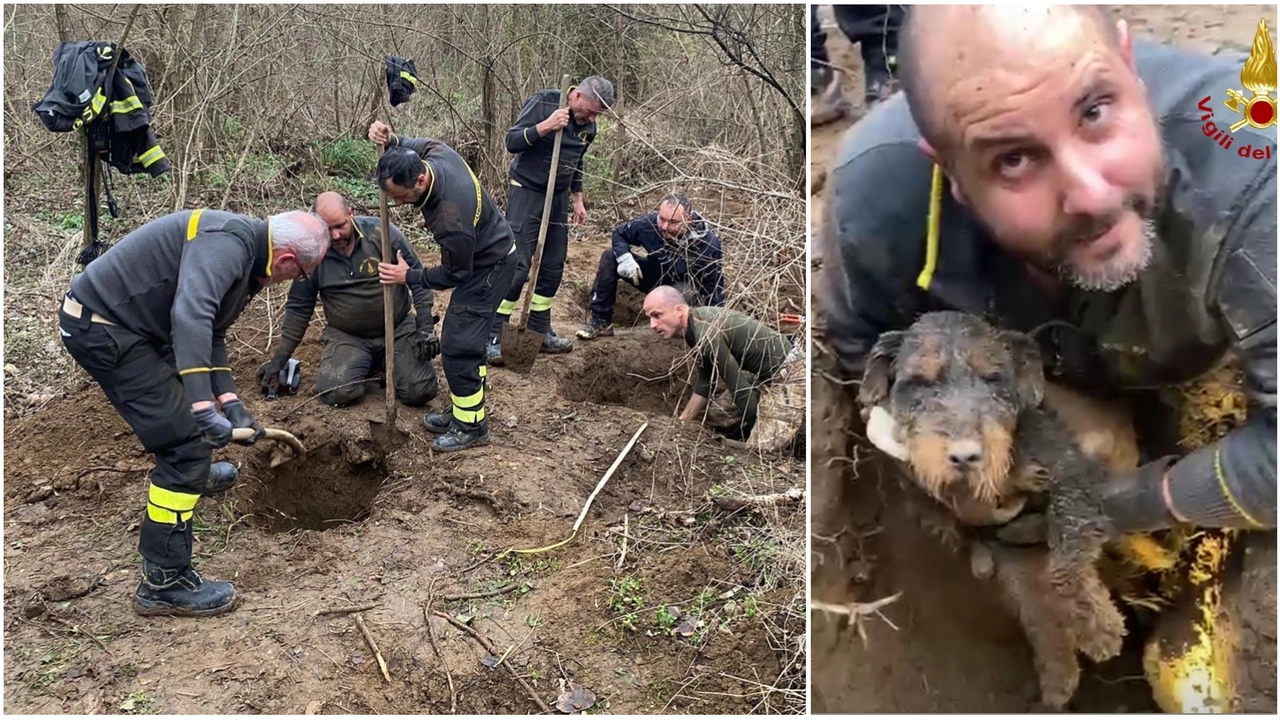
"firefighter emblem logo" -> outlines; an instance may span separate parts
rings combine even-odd
[[[1243,118],[1229,126],[1230,132],[1234,133],[1246,125],[1262,130],[1277,123],[1276,100],[1269,95],[1277,88],[1277,64],[1272,42],[1268,33],[1266,22],[1262,18],[1256,32],[1250,55],[1243,67],[1240,76],[1242,86],[1252,94],[1251,98],[1246,99],[1242,91],[1228,88],[1224,105],[1234,112],[1242,114]]]

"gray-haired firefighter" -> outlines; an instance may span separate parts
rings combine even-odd
[[[134,230],[74,278],[59,312],[60,337],[72,357],[98,382],[107,398],[157,461],[150,477],[147,508],[140,530],[139,550],[143,558],[143,578],[134,595],[134,610],[143,615],[210,616],[231,610],[236,596],[232,583],[204,580],[191,566],[193,513],[200,496],[227,491],[237,480],[236,468],[228,462],[212,463],[212,450],[231,443],[233,428],[253,428],[256,433],[243,444],[253,444],[264,431],[240,401],[228,361],[224,334],[261,287],[305,276],[319,265],[329,244],[324,221],[309,212],[288,212],[263,220],[216,210],[187,210],[162,217]]]
[[[569,203],[573,204],[572,223],[583,224],[587,218],[583,194],[583,157],[597,134],[596,118],[616,102],[613,85],[603,77],[589,76],[570,90],[566,108],[558,110],[561,90],[542,90],[531,97],[525,104],[506,137],[506,147],[514,156],[509,167],[510,182],[506,215],[516,239],[520,261],[513,282],[497,310],[486,357],[492,365],[502,365],[501,334],[502,323],[509,321],[526,282],[539,234],[556,132],[563,130],[553,201],[540,267],[534,286],[528,328],[544,335],[541,353],[565,353],[573,350],[572,340],[556,336],[551,324],[551,307],[561,282],[568,249]]]
[[[453,290],[442,326],[440,345],[442,363],[451,394],[451,412],[429,413],[425,418],[426,429],[439,435],[432,448],[445,453],[489,443],[489,425],[485,410],[486,374],[485,349],[493,316],[504,293],[510,286],[516,265],[515,248],[510,227],[488,192],[484,191],[474,173],[454,150],[436,139],[398,137],[382,122],[374,122],[367,133],[372,142],[389,146],[377,165],[379,186],[396,202],[418,208],[441,251],[441,265],[424,269],[412,269],[401,257],[396,264],[381,263],[378,270],[383,284],[407,284],[410,289]]]
[[[317,197],[312,210],[328,225],[331,247],[320,266],[305,279],[292,283],[287,301],[279,349],[260,369],[258,379],[265,389],[274,382],[305,334],[318,298],[322,301],[327,325],[322,334],[323,348],[316,381],[322,402],[336,406],[356,404],[365,394],[365,381],[375,369],[383,367],[385,349],[382,287],[377,269],[381,260],[380,223],[377,217],[356,216],[348,200],[338,192],[324,192]],[[408,406],[422,406],[438,395],[438,383],[432,360],[439,352],[439,342],[434,331],[433,292],[424,286],[395,293],[393,321],[395,327],[394,360],[395,393],[398,400]],[[411,269],[423,270],[421,261],[399,229],[390,224],[391,247],[405,259]],[[416,314],[410,312],[411,301]]]

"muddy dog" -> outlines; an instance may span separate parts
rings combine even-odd
[[[1069,427],[1044,405],[1045,383],[1038,348],[1032,339],[1020,333],[997,330],[975,316],[951,311],[925,314],[906,331],[882,334],[870,355],[858,399],[864,408],[885,407],[893,420],[915,483],[966,526],[1002,526],[1028,507],[1044,508],[1049,548],[991,546],[993,570],[1034,651],[1043,702],[1054,709],[1065,706],[1079,683],[1078,650],[1098,662],[1119,654],[1125,633],[1124,620],[1097,573],[1096,562],[1112,533],[1101,507],[1101,493],[1109,478],[1105,466],[1082,451]]]

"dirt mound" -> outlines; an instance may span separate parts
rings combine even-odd
[[[648,336],[630,334],[623,336],[608,337],[582,344],[570,357],[558,382],[558,393],[568,401],[622,406],[647,412],[670,414],[682,395],[687,395],[689,367],[683,360],[687,350],[683,343],[676,341],[665,341],[656,335]]]

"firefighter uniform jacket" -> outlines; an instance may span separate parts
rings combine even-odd
[[[105,132],[89,132],[91,151],[96,155],[105,153],[110,164],[124,174],[147,173],[154,177],[169,171],[170,165],[150,128],[150,108],[152,97],[144,68],[131,57],[127,50],[122,50],[110,88],[105,87],[115,50],[113,44],[91,41],[60,44],[53,54],[55,72],[52,84],[42,100],[31,107],[47,129],[54,132],[78,131],[96,121],[104,121],[98,126]]]

